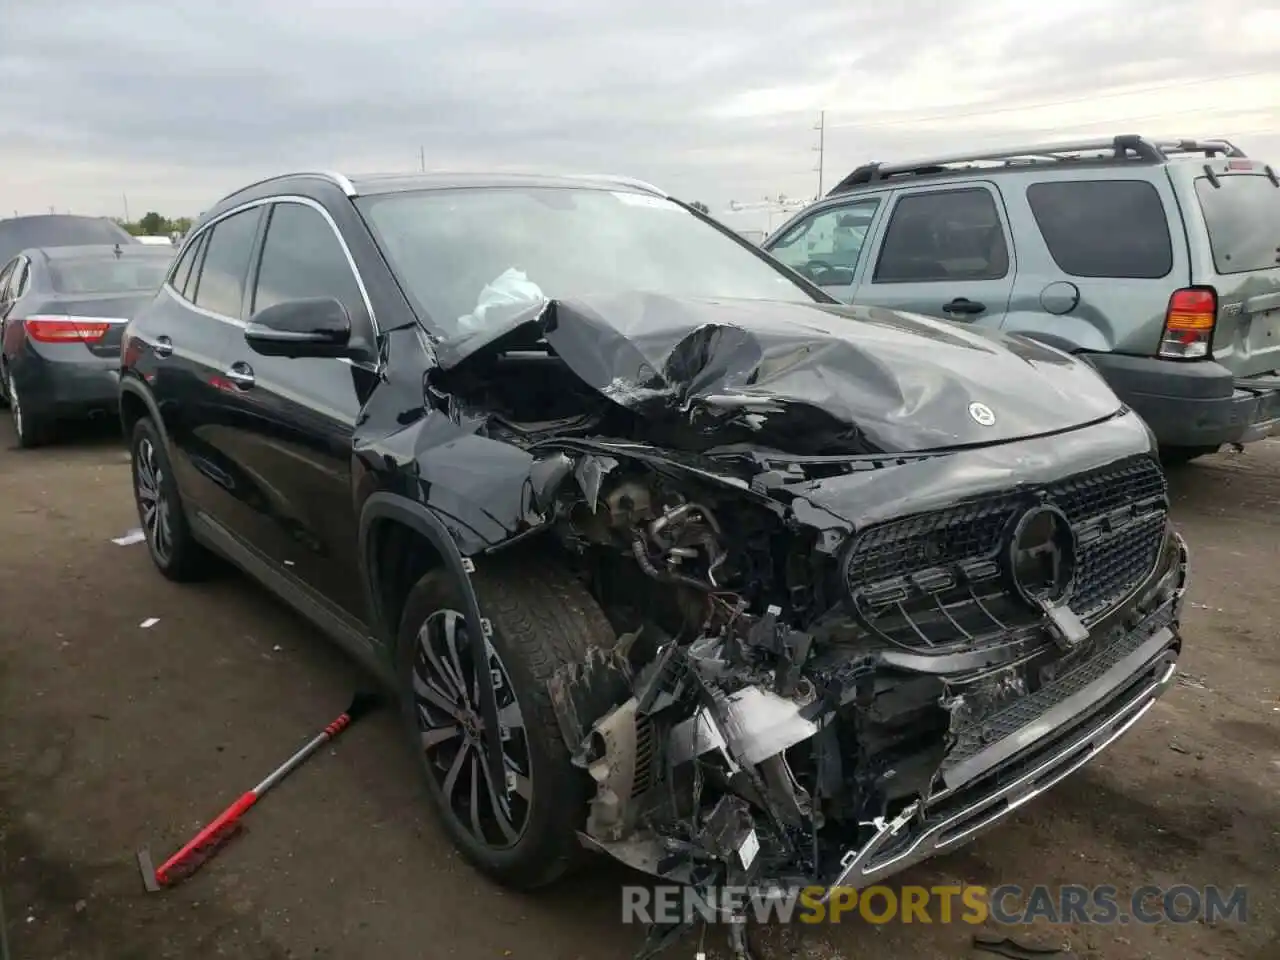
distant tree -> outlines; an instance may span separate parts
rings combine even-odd
[[[170,230],[170,225],[167,219],[156,212],[152,211],[147,213],[138,221],[138,225],[144,235],[154,236],[159,235],[166,235]]]
[[[176,232],[181,236],[185,236],[192,226],[192,218],[188,217],[180,217],[170,222],[170,227],[172,232]]]
[[[710,208],[704,203],[700,201],[693,201],[690,205],[693,209],[705,214],[710,214]]]

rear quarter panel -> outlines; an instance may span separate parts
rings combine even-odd
[[[1006,332],[1027,334],[1069,351],[1113,352],[1151,357],[1158,349],[1170,293],[1189,282],[1191,272],[1187,236],[1171,182],[1162,167],[1148,166],[1130,169],[1098,167],[1072,169],[1070,181],[1136,179],[1149,183],[1160,196],[1170,236],[1173,266],[1166,276],[1158,279],[1096,278],[1067,275],[1058,265],[1047,246],[1028,199],[1027,188],[1033,184],[1068,179],[1047,170],[995,177],[1004,198],[1017,249],[1018,271],[1003,328]],[[1078,292],[1078,303],[1069,310],[1055,314],[1053,283],[1071,284]]]

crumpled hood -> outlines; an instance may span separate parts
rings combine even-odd
[[[1120,410],[1121,402],[1091,367],[1036,342],[885,309],[767,301],[699,300],[633,293],[546,301],[510,307],[485,330],[439,345],[440,368],[450,370],[472,356],[544,339],[578,377],[605,396],[645,418],[678,426],[709,445],[747,441],[795,454],[909,452],[1005,441],[1065,430],[1107,417]]]

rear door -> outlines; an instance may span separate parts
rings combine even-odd
[[[352,625],[368,622],[357,560],[358,533],[352,484],[352,445],[356,421],[378,378],[374,364],[343,359],[267,357],[254,352],[240,335],[230,343],[228,361],[230,425],[218,442],[237,476],[251,478],[258,493],[249,510],[240,512],[234,534],[259,554],[277,564]],[[298,199],[279,200],[272,205],[248,303],[248,314],[294,298],[335,297],[345,306],[353,324],[352,344],[371,348],[374,341],[371,311],[350,255],[336,228],[319,204]]]
[[[1280,178],[1260,161],[1218,158],[1201,164],[1179,164],[1170,172],[1183,189],[1181,193],[1191,244],[1193,284],[1214,286],[1218,297],[1218,313],[1213,342],[1213,357],[1239,379],[1280,371]]]
[[[149,386],[169,436],[172,466],[188,508],[200,513],[234,513],[238,497],[248,495],[217,455],[216,438],[226,411],[222,392],[227,386],[222,374],[229,342],[242,331],[245,283],[263,209],[258,205],[223,218],[204,228],[185,250],[161,292],[129,325],[130,351],[138,356],[132,363]]]
[[[772,256],[811,279],[833,297],[851,303],[867,258],[864,254],[884,205],[885,194],[860,194],[843,202],[823,207],[801,217],[784,230],[778,231],[765,242],[764,247]]]
[[[1014,252],[1003,202],[993,183],[983,181],[895,189],[874,242],[873,257],[868,259],[866,275],[853,294],[856,303],[892,308],[960,322],[1000,327],[1011,295],[1015,272]]]

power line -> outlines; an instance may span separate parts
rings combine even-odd
[[[818,153],[818,165],[816,168],[818,175],[817,191],[816,198],[821,198],[823,193],[824,158],[825,138],[825,111],[821,111],[819,122],[815,127],[819,134],[818,144],[815,149]]]
[[[1117,99],[1152,92],[1275,74],[1276,70],[1261,70],[1208,78],[1200,78],[1175,81],[1106,94],[1091,95],[962,113],[946,113],[878,121],[837,123],[829,126],[833,129],[857,128],[862,129],[931,122],[940,120],[967,119],[1084,103],[1091,103],[1098,100]]]

